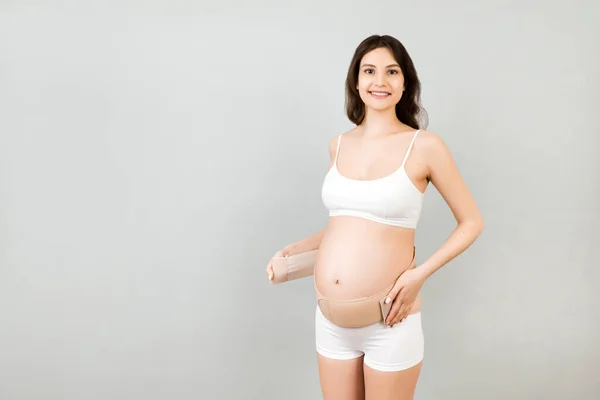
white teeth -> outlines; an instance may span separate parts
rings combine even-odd
[[[388,95],[388,93],[384,92],[376,92],[372,91],[371,93],[373,94],[380,95]]]

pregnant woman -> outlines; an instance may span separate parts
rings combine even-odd
[[[394,37],[374,35],[360,43],[351,61],[346,80],[346,114],[356,127],[333,138],[329,144],[331,163],[323,181],[322,200],[330,215],[327,227],[314,235],[289,245],[275,254],[265,269],[272,283],[278,283],[274,263],[303,256],[305,272],[302,276],[313,275],[317,304],[315,316],[317,357],[322,391],[325,400],[408,400],[413,398],[424,356],[424,336],[421,324],[421,288],[427,278],[470,246],[483,230],[482,217],[445,144],[435,133],[422,129],[418,117],[420,110],[420,83],[411,58],[402,44]],[[430,181],[447,203],[457,222],[457,226],[445,242],[419,266],[415,265],[414,238],[423,203],[423,196]]]

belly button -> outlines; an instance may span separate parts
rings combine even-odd
[[[334,280],[335,284],[339,284],[339,278],[335,277]]]

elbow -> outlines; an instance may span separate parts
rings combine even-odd
[[[477,218],[474,219],[472,224],[475,235],[475,237],[478,237],[483,231],[484,227],[484,223],[483,219],[481,215],[478,215]]]
[[[462,228],[463,233],[471,237],[475,240],[482,232],[484,227],[484,222],[482,217],[479,215],[474,217],[466,219],[459,223]]]

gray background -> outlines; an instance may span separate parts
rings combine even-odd
[[[319,193],[329,160],[327,145],[332,137],[352,127],[343,110],[345,72],[355,47],[370,34],[391,34],[403,42],[413,58],[423,84],[423,102],[430,116],[429,129],[443,136],[484,214],[486,230],[470,250],[437,272],[424,286],[423,322],[426,338],[426,359],[415,397],[420,400],[510,399],[598,399],[600,367],[598,265],[594,247],[599,241],[600,141],[597,114],[600,107],[598,46],[600,7],[597,2],[447,2],[439,0],[412,2],[229,2],[211,6],[188,2],[62,2],[52,6],[11,0],[0,4],[0,400],[82,399],[319,399],[320,395],[313,334],[314,296],[310,279],[271,288],[263,271],[272,253],[325,227],[328,220]],[[425,260],[453,230],[452,214],[434,188],[429,187],[417,236],[418,262]]]

